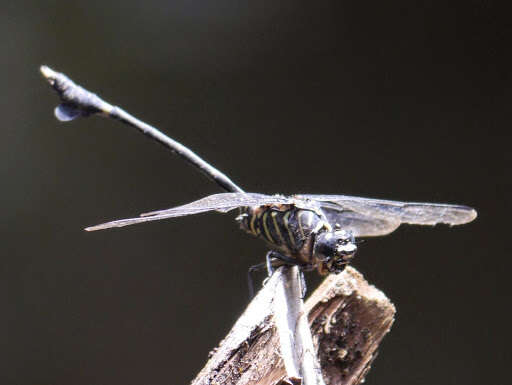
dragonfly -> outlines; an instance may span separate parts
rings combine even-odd
[[[357,238],[383,236],[395,231],[401,224],[433,226],[440,223],[452,226],[468,223],[476,218],[477,213],[473,208],[462,205],[385,200],[343,195],[326,195],[302,194],[287,196],[246,192],[226,175],[201,158],[191,150],[148,124],[139,120],[120,108],[112,105],[75,83],[65,75],[42,65],[41,72],[60,96],[62,103],[55,108],[55,115],[62,122],[93,115],[111,118],[133,127],[169,149],[197,168],[227,192],[212,195],[181,206],[141,214],[137,217],[112,221],[86,228],[87,232],[209,212],[226,213],[238,209],[237,220],[242,230],[266,242],[269,247],[265,262],[251,267],[249,273],[266,267],[270,275],[274,268],[282,264],[300,266],[301,271],[317,270],[320,275],[342,272],[352,260],[357,250]]]

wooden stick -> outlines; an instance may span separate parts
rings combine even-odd
[[[350,267],[338,275],[330,275],[309,298],[305,305],[305,313],[283,304],[283,289],[293,293],[300,283],[293,269],[278,269],[250,304],[226,337],[212,353],[206,365],[192,382],[193,385],[219,384],[260,384],[265,385],[318,383],[318,365],[314,357],[318,358],[325,383],[330,384],[356,385],[362,382],[376,355],[378,345],[391,326],[394,320],[395,308],[382,292],[367,283],[359,272]],[[301,329],[300,320],[307,313],[313,337],[313,350],[306,345],[301,348],[301,342],[307,334]],[[282,327],[279,318],[288,313],[288,319],[298,319],[297,327],[287,320],[288,327]],[[282,336],[288,328],[288,342]],[[284,302],[293,304],[295,296]],[[295,351],[289,352],[292,345],[296,345]]]
[[[394,320],[396,309],[387,297],[380,290],[369,284],[359,272],[353,268],[349,267],[340,275],[330,275],[311,296],[306,303],[306,307],[318,356],[324,377],[329,384],[357,385],[362,382],[377,354],[377,349],[384,336],[389,332]]]
[[[277,283],[272,305],[273,318],[279,341],[279,349],[286,373],[286,381],[292,383],[301,382],[306,385],[325,385],[316,354],[304,304],[301,297],[302,293],[300,273],[298,267],[281,268],[280,274],[277,278]]]

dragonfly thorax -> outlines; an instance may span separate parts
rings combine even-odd
[[[268,205],[256,207],[249,207],[237,218],[242,228],[253,235],[263,239],[270,246],[281,254],[291,258],[306,269],[316,269],[322,275],[341,272],[350,261],[356,250],[354,235],[351,231],[343,230],[338,226],[331,226],[321,211],[310,209],[299,208],[294,205]]]

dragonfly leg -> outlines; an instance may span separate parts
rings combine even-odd
[[[265,262],[251,266],[249,267],[248,271],[247,280],[248,278],[249,295],[251,299],[254,297],[255,292],[254,288],[254,284],[253,273],[267,269],[267,277],[263,283],[264,286],[268,279],[273,273],[276,267],[282,266],[280,265],[284,264],[279,262],[285,262],[285,264],[289,264],[295,260],[281,255],[274,251],[270,251],[266,253]]]
[[[272,251],[268,254],[272,253],[271,257],[272,257],[281,261],[285,263],[284,264],[293,266],[296,265],[301,266],[297,261],[296,259],[286,256],[274,251]]]
[[[287,265],[298,265],[299,267],[300,277],[299,277],[301,289],[301,298],[304,299],[307,291],[307,287],[305,277],[303,272],[311,270],[312,266],[308,264],[302,264],[298,263],[296,259],[280,254],[276,252],[271,252],[273,257],[283,262]],[[268,258],[267,261],[268,264]]]
[[[267,269],[267,264],[265,261],[264,263],[260,263],[249,267],[247,277],[249,291],[249,295],[250,299],[254,298],[255,290],[254,291],[254,286],[253,273],[264,270],[266,267]]]
[[[263,282],[263,286],[264,286],[273,274],[275,270],[274,268],[277,267],[284,265],[280,262],[282,261],[281,256],[280,254],[274,251],[268,251],[265,258],[266,260],[265,264],[267,271],[267,276],[264,280]]]
[[[267,278],[263,282],[263,286],[274,273],[276,267],[284,265],[289,265],[291,266],[298,265],[300,269],[301,298],[304,298],[307,289],[306,286],[303,270],[309,270],[311,265],[302,265],[298,263],[296,259],[283,255],[275,251],[269,251],[266,255],[265,262],[251,266],[248,270],[247,281],[248,279],[249,295],[252,300],[255,293],[254,286],[253,273],[267,269]]]
[[[299,266],[300,277],[299,277],[301,293],[301,300],[305,297],[307,291],[307,287],[304,274],[304,270],[308,271],[312,267],[308,264],[302,264],[298,263],[296,259],[278,253],[274,251],[270,251],[272,252],[267,253],[267,269],[269,273],[269,278],[273,272],[273,266],[276,264],[272,264],[271,259],[283,261],[284,264],[292,266],[296,265]]]

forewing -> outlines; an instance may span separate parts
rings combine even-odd
[[[186,216],[211,211],[227,212],[240,207],[253,206],[259,206],[269,204],[282,204],[291,203],[291,199],[277,195],[269,195],[250,193],[222,193],[215,194],[187,204],[178,207],[162,210],[141,214],[140,217],[118,220],[109,222],[86,228],[87,231],[92,231],[115,227],[123,227],[129,225],[158,220],[175,217]]]
[[[385,219],[381,218],[369,217],[353,211],[337,208],[333,206],[333,207],[322,206],[322,210],[330,224],[339,224],[342,229],[349,230],[353,233],[355,237],[359,237],[380,236],[388,234],[395,230],[400,224],[400,222],[392,218]]]
[[[386,220],[397,224],[403,223],[421,225],[434,225],[440,223],[451,225],[458,225],[470,222],[476,218],[477,214],[475,210],[468,206],[458,205],[412,202],[405,202],[375,199],[338,195],[301,195],[297,198],[305,198],[318,201],[322,207],[333,207],[332,205],[338,206],[340,210],[346,210],[354,212],[369,220]]]

